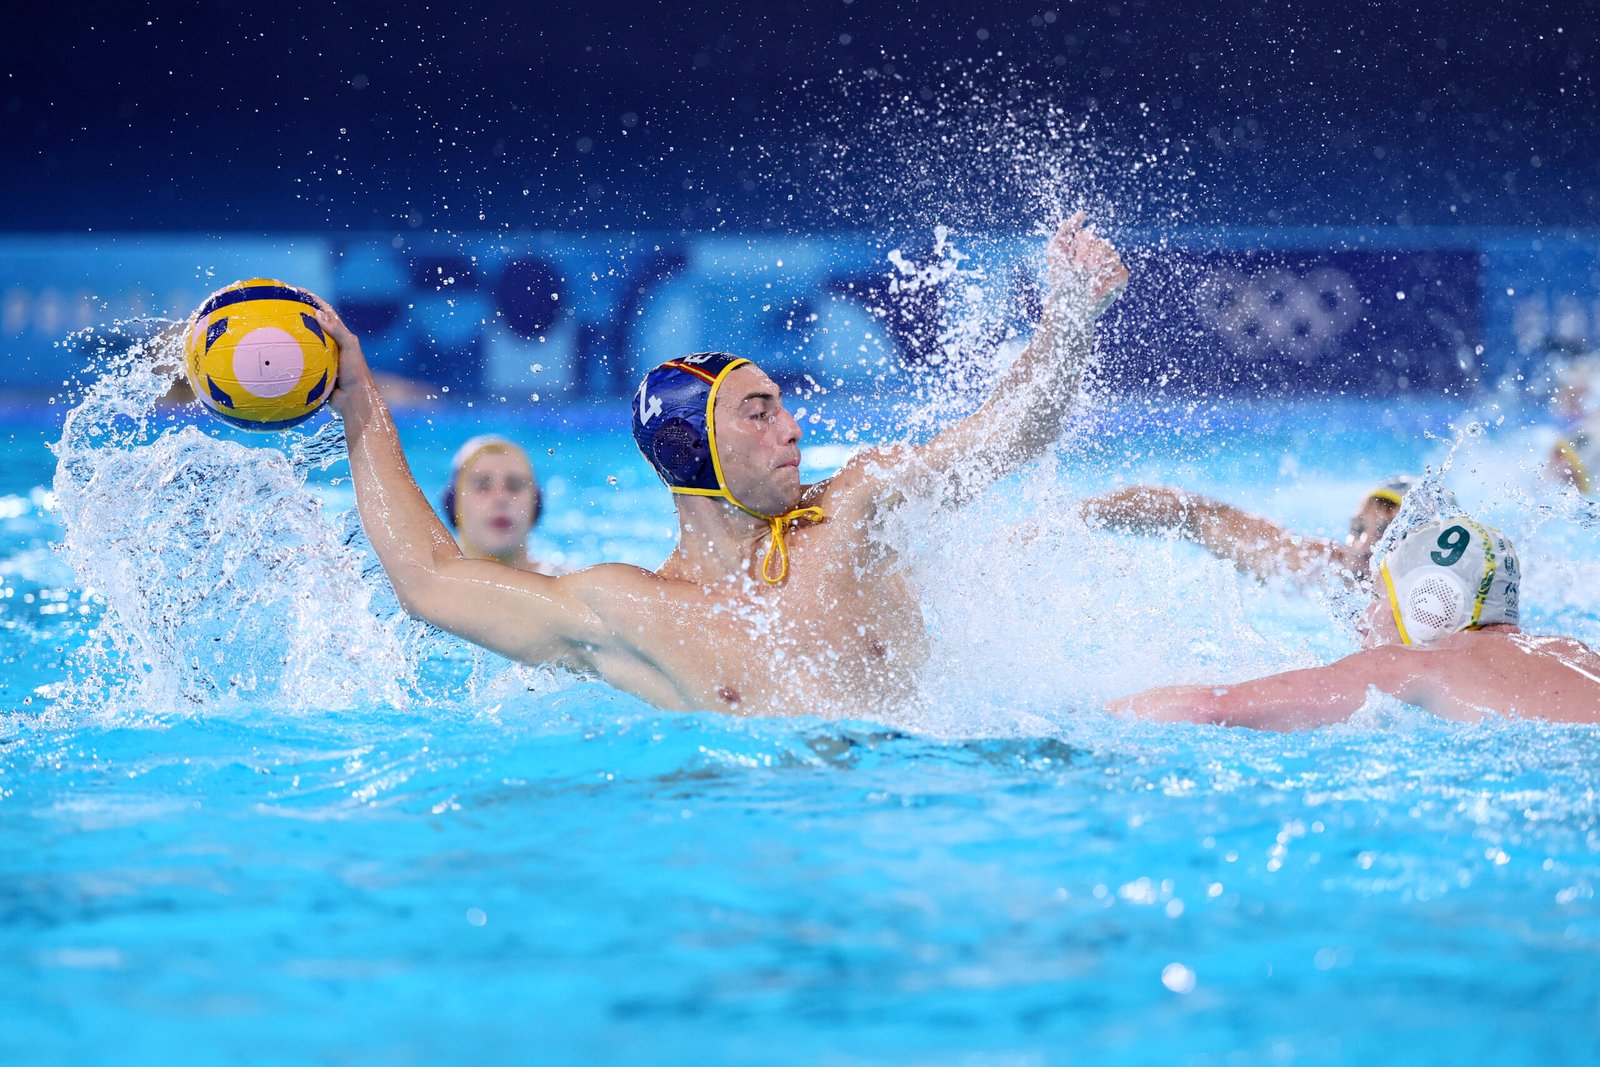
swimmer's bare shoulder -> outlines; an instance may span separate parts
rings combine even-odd
[[[850,457],[835,474],[820,482],[806,486],[802,494],[802,506],[820,506],[834,521],[870,517],[887,501],[899,498],[898,480],[907,475],[908,463],[915,451],[910,445],[889,445],[859,451]]]
[[[1456,634],[1440,643],[1439,653],[1449,656],[1449,671],[1432,671],[1446,698],[1467,711],[1450,716],[1473,721],[1484,706],[1507,714],[1535,717],[1555,722],[1600,722],[1600,654],[1578,639],[1565,636],[1537,635],[1513,629],[1496,632],[1491,630]],[[1439,714],[1451,714],[1450,709],[1439,709]]]
[[[1167,721],[1187,721],[1270,729],[1301,729],[1341,721],[1360,708],[1374,689],[1444,718],[1476,723],[1489,713],[1542,718],[1554,722],[1593,723],[1600,721],[1600,653],[1572,638],[1534,636],[1516,629],[1460,632],[1426,647],[1387,645],[1357,652],[1325,666],[1287,672],[1239,683],[1205,686],[1187,685],[1151,690],[1109,705],[1114,712]]]

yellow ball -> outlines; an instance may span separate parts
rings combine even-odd
[[[234,283],[210,295],[192,316],[186,335],[186,367],[188,379],[199,401],[224,421],[247,430],[269,431],[289,428],[311,417],[331,395],[337,375],[338,347],[314,317],[320,305],[308,291],[271,279],[252,279]]]

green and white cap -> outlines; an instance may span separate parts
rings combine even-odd
[[[1403,644],[1427,644],[1459,631],[1504,623],[1518,623],[1520,567],[1513,544],[1499,532],[1460,514],[1426,522],[1405,534],[1379,567]]]

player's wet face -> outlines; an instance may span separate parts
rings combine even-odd
[[[1360,577],[1367,577],[1370,573],[1372,551],[1400,509],[1391,502],[1376,497],[1366,499],[1351,519],[1350,531],[1345,543],[1351,549],[1352,561]]]
[[[739,502],[761,514],[780,514],[796,506],[800,493],[799,471],[801,428],[782,403],[782,390],[761,370],[748,364],[731,371],[719,389],[715,410],[718,455],[727,487]]]

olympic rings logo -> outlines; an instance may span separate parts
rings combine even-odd
[[[1202,320],[1222,337],[1237,354],[1255,358],[1278,355],[1308,362],[1328,351],[1360,317],[1360,293],[1350,275],[1331,267],[1322,267],[1303,275],[1288,269],[1271,269],[1252,274],[1221,267],[1206,274],[1195,288],[1194,302]]]

